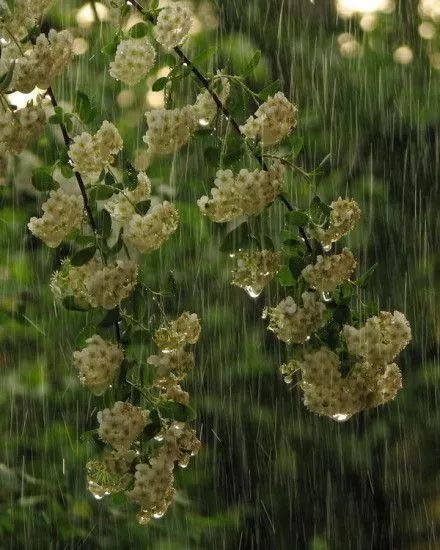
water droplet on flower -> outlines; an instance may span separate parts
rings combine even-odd
[[[338,422],[342,422],[340,423],[347,421],[352,416],[349,414],[342,413],[338,413],[336,414],[331,416],[332,419]]]
[[[188,65],[185,61],[182,65],[184,67],[188,67]]]
[[[199,125],[204,126],[208,126],[210,121],[205,118],[200,118],[198,122],[199,122]]]
[[[255,298],[254,299],[260,296],[262,292],[263,289],[261,288],[254,288],[250,286],[246,286],[245,289],[245,290],[251,298]]]
[[[325,245],[324,247],[323,245],[323,249],[325,252],[329,252],[331,249],[331,245]]]
[[[165,512],[160,512],[153,514],[153,516],[155,519],[159,519],[163,517],[164,513]]]
[[[322,300],[325,302],[330,302],[332,299],[330,294],[325,292],[324,292],[320,295],[322,296]]]

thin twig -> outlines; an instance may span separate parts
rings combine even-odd
[[[84,182],[81,175],[76,170],[74,173],[83,199],[84,207],[88,216],[89,222],[96,239],[97,237],[97,224],[90,206]],[[64,123],[60,122],[59,124],[63,137],[64,143],[68,149],[72,141],[69,135],[66,127]],[[54,108],[58,107],[58,103],[54,94],[53,90],[50,86],[46,92],[49,97]],[[121,336],[119,324],[119,321],[115,321],[114,324],[116,338],[119,343],[121,340]],[[105,259],[103,255],[103,260],[105,264]]]

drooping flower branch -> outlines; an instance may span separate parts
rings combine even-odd
[[[32,217],[27,228],[51,249],[69,241],[75,253],[64,258],[59,269],[52,275],[51,286],[55,299],[68,309],[79,311],[95,310],[103,315],[81,349],[74,353],[73,360],[81,383],[95,395],[110,395],[116,402],[97,414],[98,427],[90,433],[104,448],[87,465],[89,488],[98,499],[110,493],[123,492],[140,507],[139,522],[144,523],[163,514],[175,495],[173,472],[175,465],[187,466],[191,456],[197,453],[200,443],[188,423],[195,417],[189,403],[189,395],[179,385],[195,365],[193,353],[187,349],[196,343],[201,332],[197,314],[185,313],[175,321],[167,322],[161,305],[162,323],[154,334],[147,318],[147,311],[140,315],[135,304],[141,300],[150,307],[170,290],[150,291],[142,284],[137,255],[159,249],[177,229],[179,216],[175,207],[167,201],[151,206],[151,182],[145,172],[137,172],[124,159],[122,138],[113,123],[104,120],[96,133],[71,134],[73,117],[82,119],[83,125],[93,116],[92,104],[84,93],[79,96],[81,106],[76,113],[66,112],[60,107],[52,87],[53,80],[65,70],[72,58],[72,36],[69,31],[50,31],[47,37],[41,33],[33,42],[33,28],[46,6],[45,2],[38,13],[34,9],[32,18],[22,20],[12,11],[0,30],[9,38],[1,59],[6,70],[0,78],[3,113],[0,118],[0,145],[5,173],[9,156],[19,153],[33,139],[42,132],[47,122],[60,128],[64,145],[55,164],[34,169],[33,182],[35,188],[49,196],[42,206],[42,217]],[[161,351],[143,363],[132,360],[126,352],[134,337],[146,344],[152,337]],[[44,90],[33,105],[31,100],[24,109],[16,110],[7,100],[8,94],[15,91],[31,92],[36,86]],[[77,193],[57,182],[56,169],[60,169],[64,178],[76,181]],[[53,114],[47,115],[46,97],[50,100]],[[14,37],[13,28],[19,28],[21,33]],[[114,340],[109,332],[112,326],[115,331]],[[16,15],[21,23],[12,24]],[[17,4],[17,10],[26,6]]]
[[[191,348],[199,340],[200,326],[197,315],[186,312],[172,322],[163,317],[159,328],[152,330],[150,312],[139,313],[135,303],[141,301],[152,307],[169,289],[152,292],[143,283],[138,257],[163,247],[177,229],[180,217],[175,206],[167,201],[152,205],[152,187],[147,172],[135,170],[127,158],[123,141],[114,123],[102,120],[96,133],[86,131],[86,124],[97,119],[91,101],[85,94],[77,94],[75,113],[59,107],[51,82],[66,69],[72,57],[72,37],[68,31],[50,31],[47,37],[29,32],[48,4],[22,0],[16,4],[29,15],[24,19],[13,11],[4,18],[1,31],[8,40],[2,54],[4,72],[0,79],[0,101],[4,111],[0,116],[0,157],[5,170],[10,156],[20,153],[44,128],[46,122],[59,127],[64,140],[55,164],[37,168],[32,176],[35,188],[48,195],[42,207],[43,216],[30,219],[29,230],[52,249],[68,241],[75,253],[64,258],[50,281],[54,296],[66,309],[101,312],[101,318],[72,358],[81,383],[96,396],[111,396],[97,416],[97,425],[90,435],[104,447],[87,464],[89,488],[97,498],[120,491],[140,506],[139,522],[163,515],[175,495],[173,471],[176,465],[185,466],[201,445],[189,423],[194,417],[187,392],[180,385],[196,363]],[[232,283],[256,299],[275,280],[286,290],[284,299],[263,309],[271,332],[288,347],[288,360],[280,369],[287,383],[298,381],[303,392],[305,405],[313,412],[340,420],[393,399],[401,385],[401,372],[393,361],[412,336],[404,314],[352,309],[351,304],[372,270],[352,280],[358,262],[349,248],[338,249],[340,240],[353,230],[360,218],[360,208],[354,200],[340,198],[327,205],[316,195],[304,211],[293,207],[282,190],[286,169],[291,169],[308,178],[316,177],[294,164],[299,148],[291,146],[298,119],[298,108],[279,90],[252,92],[242,77],[221,72],[205,75],[181,48],[191,29],[191,11],[177,3],[159,9],[156,1],[146,9],[136,0],[110,1],[125,17],[134,8],[144,19],[125,34],[119,28],[109,49],[112,56],[108,69],[111,76],[132,87],[148,76],[157,59],[155,42],[176,55],[176,66],[153,84],[153,89],[171,95],[171,82],[192,74],[200,88],[194,103],[181,107],[157,109],[146,113],[147,130],[143,138],[151,163],[155,158],[175,154],[196,135],[210,129],[218,115],[227,120],[226,136],[219,136],[218,149],[227,143],[229,126],[239,137],[239,144],[218,169],[212,190],[197,201],[201,214],[216,223],[234,222],[239,226],[227,235],[222,248],[233,256]],[[287,207],[284,228],[268,239],[252,228],[277,199]],[[259,106],[241,125],[227,107],[228,99],[237,83]],[[9,92],[33,90],[35,86],[48,90],[23,109],[14,109],[7,100]],[[131,359],[128,346],[139,337],[142,343],[154,342],[160,351],[143,362]],[[58,168],[66,179],[77,182],[77,194],[66,189],[56,180]],[[250,151],[258,168],[239,166],[245,150]],[[72,118],[83,120],[83,132],[75,133]],[[48,119],[45,106],[46,96],[52,103]],[[251,62],[251,71],[258,63],[258,53]],[[290,145],[292,154],[282,153]]]
[[[198,202],[201,212],[217,224],[257,216],[278,198],[287,206],[286,226],[281,234],[282,248],[278,251],[267,250],[262,242],[259,249],[255,250],[256,235],[245,222],[228,238],[227,248],[236,261],[232,284],[242,287],[253,297],[257,297],[275,276],[289,294],[279,305],[265,309],[264,315],[270,318],[269,328],[282,341],[291,346],[294,359],[280,368],[288,384],[299,377],[306,406],[314,412],[342,421],[362,410],[382,404],[394,398],[401,385],[400,369],[391,361],[412,339],[409,325],[403,314],[382,312],[369,318],[364,328],[359,328],[369,313],[367,306],[360,313],[350,308],[353,297],[365,285],[372,270],[353,282],[352,277],[358,263],[348,247],[336,254],[336,243],[356,226],[361,214],[358,204],[354,200],[340,198],[327,205],[316,195],[307,210],[294,209],[282,191],[283,167],[290,167],[309,179],[309,174],[295,165],[289,157],[277,152],[277,146],[285,142],[297,125],[298,109],[279,91],[266,99],[242,126],[232,117],[226,105],[230,90],[221,98],[213,88],[219,77],[204,75],[182,50],[180,42],[166,39],[165,43],[194,75],[220,112],[253,154],[261,170],[219,170],[210,196],[201,197]],[[192,118],[194,111],[189,105],[187,110],[163,111],[159,116],[167,121],[165,127],[182,137],[175,144],[174,151],[187,142],[195,131],[196,123]],[[126,2],[133,6],[150,22],[166,21],[171,30],[173,7],[146,11],[137,0]],[[359,347],[368,349],[377,341],[377,350],[383,350],[383,356],[379,353],[367,357],[359,352]],[[240,77],[221,75],[223,81],[240,82]],[[155,122],[152,114],[147,114],[147,120],[154,131]],[[357,334],[358,347],[350,345],[350,337]],[[242,84],[255,101],[260,97]],[[145,141],[150,146],[150,128]],[[394,353],[387,354],[386,350],[390,345]],[[269,168],[266,159],[275,161]],[[181,22],[179,30],[189,27]],[[183,33],[178,37],[183,42]]]

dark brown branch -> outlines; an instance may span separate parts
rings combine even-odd
[[[74,173],[83,199],[84,207],[87,213],[89,222],[95,237],[97,236],[97,224],[90,206],[84,182],[81,175],[75,171]],[[69,135],[65,124],[61,123],[59,125],[62,133],[64,142],[68,149],[72,141]],[[46,92],[50,99],[53,107],[58,107],[58,103],[51,87],[49,87]],[[116,338],[119,343],[121,340],[119,322],[115,320],[114,325]],[[106,263],[104,256],[103,258],[104,263]]]

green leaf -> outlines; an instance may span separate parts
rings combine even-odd
[[[104,210],[102,210],[99,215],[97,219],[98,226],[101,232],[103,239],[107,239],[111,234],[112,226],[112,222],[111,217],[108,211]]]
[[[134,25],[129,29],[128,34],[131,38],[141,38],[147,35],[149,31],[149,25],[142,21]]]
[[[362,288],[366,286],[378,266],[378,263],[376,263],[368,269],[364,274],[354,281],[355,285]]]
[[[149,210],[151,206],[151,200],[144,200],[146,201],[142,201],[136,204],[136,211],[141,215],[146,215]]]
[[[112,41],[104,46],[101,50],[102,53],[111,57],[114,57],[116,53],[119,42],[119,41],[118,37],[115,37]]]
[[[107,328],[112,326],[117,322],[119,321],[119,308],[117,307],[113,309],[108,311],[107,311],[102,319],[98,324],[97,326],[103,328]]]
[[[168,77],[161,77],[155,81],[152,86],[152,90],[156,92],[160,91],[164,89],[168,81]]]
[[[0,76],[0,91],[5,91],[10,85],[12,81],[14,71],[15,67],[15,59],[10,65],[8,69],[4,74]]]
[[[250,233],[250,229],[247,223],[245,222],[227,234],[224,239],[220,247],[220,251],[229,253],[237,251],[238,249],[247,247],[252,242],[252,237]]]
[[[296,280],[293,276],[288,266],[283,266],[276,276],[277,281],[282,285],[280,286],[287,287],[292,286],[295,284]]]
[[[297,157],[300,153],[302,150],[304,146],[304,137],[295,135],[291,136],[290,136],[288,140],[287,145],[290,149],[293,156],[293,157]]]
[[[90,194],[90,198],[92,201],[109,199],[112,195],[116,193],[116,191],[111,187],[105,184],[99,184],[91,189]]]
[[[254,70],[258,65],[260,61],[261,57],[261,51],[257,50],[249,62],[244,69],[243,72],[242,76],[246,76],[253,72]]]
[[[295,226],[302,227],[307,226],[309,223],[310,219],[308,214],[304,211],[296,210],[298,211],[295,211],[287,212],[285,216],[288,223],[289,223]]]
[[[280,91],[281,87],[281,82],[278,80],[270,84],[264,88],[258,93],[258,97],[263,101],[267,100],[269,96],[272,96],[279,91]]]
[[[76,267],[81,266],[85,264],[92,259],[95,254],[97,249],[95,245],[80,250],[73,255],[71,259],[71,265]]]
[[[88,306],[81,304],[77,303],[77,302],[74,296],[66,296],[62,301],[63,305],[67,310],[76,311],[80,311],[84,312],[90,310],[90,306]]]
[[[205,160],[209,165],[217,167],[219,165],[220,157],[220,153],[218,148],[209,146],[211,147],[206,148],[204,152],[204,156]]]
[[[190,407],[174,401],[169,400],[165,401],[158,406],[158,410],[160,414],[163,418],[175,420],[181,422],[188,422],[196,418],[196,414],[194,410]]]
[[[81,91],[77,91],[76,93],[74,105],[76,110],[80,117],[83,122],[87,123],[91,122],[94,118],[96,114],[96,109],[93,105],[87,94]]]
[[[242,148],[238,148],[222,157],[222,162],[223,166],[228,167],[235,163],[236,162],[241,159],[242,155]]]
[[[32,183],[35,188],[39,191],[43,192],[57,189],[59,187],[57,183],[53,180],[51,167],[38,167],[33,170],[32,179]]]
[[[161,430],[162,426],[158,410],[156,409],[152,409],[149,414],[149,418],[150,422],[145,428],[143,432],[144,439],[149,440],[155,437]]]
[[[303,258],[299,256],[296,256],[289,259],[289,267],[294,277],[298,278],[301,274],[302,270],[306,267],[307,263],[306,262]]]
[[[317,194],[312,200],[310,207],[310,215],[314,221],[322,222],[322,218],[328,219],[330,215],[331,211],[330,206],[323,202]]]
[[[93,245],[95,242],[95,238],[94,236],[90,236],[78,235],[74,240],[79,246],[83,246],[84,247],[88,245]]]
[[[333,319],[338,323],[342,325],[350,321],[351,313],[349,306],[345,305],[340,305],[334,309],[333,314]]]

